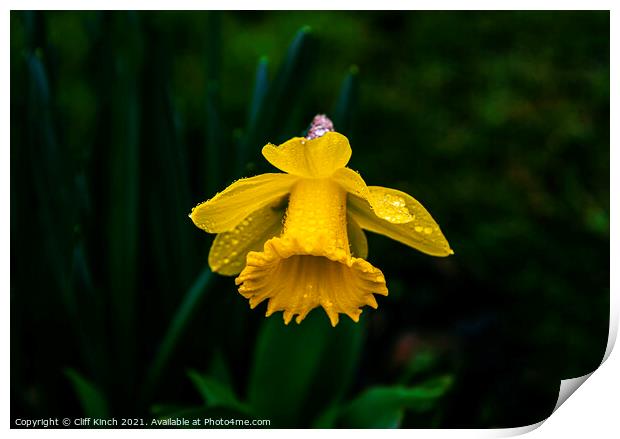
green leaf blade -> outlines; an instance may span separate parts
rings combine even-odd
[[[248,409],[239,401],[234,392],[228,385],[209,376],[204,376],[193,370],[189,370],[188,375],[196,388],[201,394],[207,406],[212,407],[226,407],[238,410],[242,412],[248,412]]]
[[[344,408],[341,414],[340,421],[345,426],[353,428],[394,428],[399,426],[406,409],[418,412],[425,412],[435,407],[439,399],[449,388],[452,384],[452,376],[443,376],[426,381],[419,386],[411,387],[398,386],[388,387],[375,387],[366,391]]]
[[[317,318],[323,317],[314,312],[300,325],[285,326],[281,319],[271,318],[265,321],[259,334],[249,384],[248,402],[259,415],[274,419],[275,427],[294,426],[298,421],[303,402],[309,393],[314,371],[318,366],[328,332],[329,324],[326,318]]]
[[[65,374],[69,379],[78,397],[85,415],[92,418],[107,418],[109,414],[108,404],[106,399],[102,392],[93,384],[72,368],[65,370]]]
[[[344,134],[350,137],[353,126],[353,121],[358,99],[359,87],[359,70],[357,66],[351,66],[342,83],[332,116],[332,120],[336,131]]]

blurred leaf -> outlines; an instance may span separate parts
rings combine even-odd
[[[248,151],[257,149],[260,145],[253,144],[256,139],[256,135],[258,128],[258,124],[262,114],[265,110],[266,100],[269,89],[268,66],[269,68],[268,58],[264,56],[260,58],[256,71],[253,95],[250,105],[246,133],[245,137],[238,142],[237,160],[238,162],[237,171],[240,177],[243,172],[249,156]]]
[[[106,234],[105,246],[109,279],[108,288],[114,320],[114,343],[117,369],[115,379],[121,381],[119,388],[121,401],[128,402],[136,375],[136,333],[137,293],[136,289],[138,265],[139,216],[141,163],[140,158],[140,144],[139,71],[141,67],[141,26],[136,17],[128,13],[116,14],[106,14],[102,31],[103,40],[102,56],[115,61],[104,64],[105,74],[99,78],[101,92],[106,98],[102,116],[109,122],[100,128],[106,167],[102,179],[107,182],[104,191],[106,199],[97,209],[96,213],[107,218],[103,223]]]
[[[38,266],[46,268],[39,275],[46,280],[46,292],[60,293],[60,301],[64,306],[70,326],[76,335],[77,345],[92,375],[101,379],[104,365],[103,343],[93,343],[101,328],[102,311],[100,306],[101,300],[93,286],[83,238],[83,220],[79,214],[85,205],[75,200],[81,195],[87,197],[86,190],[81,185],[84,181],[82,174],[76,174],[72,166],[71,156],[64,142],[58,140],[58,131],[56,127],[57,109],[46,65],[46,51],[47,45],[44,19],[40,11],[24,13],[31,52],[26,55],[29,91],[28,96],[28,129],[25,137],[28,141],[26,152],[28,168],[19,169],[20,173],[25,172],[34,185],[36,199],[28,201],[29,209],[35,206],[34,229],[40,231],[41,236],[37,238],[36,231],[32,232],[41,247],[37,261]],[[27,288],[39,288],[33,285]]]
[[[85,415],[88,417],[97,418],[107,418],[109,415],[108,405],[105,396],[101,393],[97,387],[84,378],[76,371],[72,369],[68,369],[64,372],[71,382],[81,404]]]
[[[246,413],[250,412],[248,408],[238,400],[232,389],[228,385],[208,376],[204,376],[193,370],[188,372],[188,375],[197,389],[201,394],[207,406],[212,407],[218,406],[231,408]]]
[[[256,71],[253,93],[249,110],[248,125],[248,131],[250,132],[254,130],[265,105],[265,101],[269,88],[269,83],[268,72],[269,62],[267,57],[263,56],[259,60]]]
[[[66,163],[62,158],[64,154],[56,139],[53,116],[53,108],[47,72],[42,60],[42,53],[28,55],[27,60],[29,76],[29,100],[28,105],[29,115],[29,162],[32,167],[29,171],[33,180],[37,198],[34,202],[42,236],[42,246],[45,252],[45,266],[49,267],[50,275],[69,313],[76,308],[74,292],[70,287],[68,274],[73,223],[75,212],[74,206],[68,201],[71,197],[69,191]]]
[[[209,375],[215,379],[231,387],[232,381],[229,369],[226,363],[224,356],[220,350],[214,351],[213,357],[210,364],[209,371]]]
[[[45,37],[46,29],[44,17],[41,11],[23,11],[22,15],[26,31],[27,40],[26,45],[32,50],[39,48],[45,48],[47,42]]]
[[[219,81],[221,64],[221,48],[222,44],[221,25],[221,11],[208,11],[206,18],[206,31],[207,35],[206,40],[206,69],[208,81],[209,80]]]
[[[280,116],[287,116],[290,106],[293,101],[292,97],[300,94],[311,67],[314,60],[310,53],[313,48],[311,38],[311,30],[310,26],[303,26],[297,33],[293,39],[289,47],[285,58],[272,85],[270,92],[270,103],[269,108],[273,108],[281,112]],[[272,120],[271,123],[276,122]]]
[[[219,86],[217,82],[213,81],[209,81],[207,85],[206,104],[206,177],[206,193],[215,193],[223,188],[221,186],[224,180],[225,173],[222,168],[225,163],[221,159],[223,147],[221,135],[221,124],[219,112]]]
[[[205,100],[206,130],[206,192],[211,194],[221,190],[221,183],[228,178],[223,168],[229,161],[222,161],[222,153],[224,149],[222,139],[222,123],[220,113],[220,81],[219,77],[221,36],[221,20],[219,11],[210,11],[207,15],[206,69],[207,83]]]
[[[249,383],[248,401],[257,414],[272,419],[275,427],[282,427],[296,425],[304,401],[311,391],[312,381],[315,370],[319,365],[323,349],[332,329],[326,317],[317,311],[309,315],[302,324],[285,326],[279,315],[265,320],[259,333]]]
[[[344,408],[340,416],[342,425],[351,428],[394,428],[399,427],[406,409],[417,411],[426,411],[434,407],[439,399],[448,389],[452,383],[452,376],[443,376],[426,382],[418,386],[408,388],[403,386],[387,387],[377,387],[369,389]]]
[[[320,308],[312,312],[300,325],[294,324],[287,326],[278,317],[265,320],[259,336],[250,378],[248,401],[257,413],[273,419],[276,427],[296,425],[300,418],[311,419],[328,405],[342,397],[350,384],[355,373],[363,336],[364,326],[343,319],[334,329]]]
[[[209,291],[209,286],[213,278],[213,274],[209,267],[205,267],[186,294],[181,304],[172,319],[163,340],[151,365],[147,372],[143,390],[143,402],[148,401],[154,389],[175,348],[179,338],[186,328],[194,312],[205,295]]]
[[[159,296],[163,309],[173,309],[179,301],[179,294],[190,285],[201,263],[196,247],[202,242],[194,239],[195,230],[187,216],[195,202],[191,198],[186,147],[180,134],[181,116],[177,111],[170,93],[170,76],[171,43],[164,30],[156,26],[156,15],[146,15],[144,21],[145,32],[149,37],[145,52],[145,60],[141,78],[143,104],[142,145],[148,152],[148,160],[143,161],[143,173],[145,208],[140,214],[147,229],[144,239],[153,265],[149,271],[158,287]]]
[[[312,428],[317,428],[321,429],[334,428],[339,415],[340,409],[339,405],[332,405],[321,413],[319,417],[316,418],[312,425]]]
[[[438,356],[434,352],[428,351],[421,351],[412,356],[398,382],[404,385],[408,384],[412,378],[429,371],[438,363]]]
[[[90,374],[96,382],[104,382],[107,374],[107,362],[109,355],[107,350],[105,317],[103,299],[98,289],[94,287],[91,271],[88,264],[84,241],[80,238],[74,245],[71,280],[72,287],[76,292],[77,308],[73,311],[76,324],[76,335],[80,342],[82,354],[89,367]],[[93,340],[100,340],[94,344]]]
[[[358,97],[358,82],[359,70],[357,66],[351,66],[341,85],[340,92],[332,115],[332,119],[336,131],[344,134],[350,137],[353,123],[353,119]]]
[[[329,327],[321,329],[327,333],[320,360],[314,372],[312,390],[303,405],[305,418],[312,419],[324,410],[326,406],[339,404],[351,385],[358,371],[360,357],[366,332],[365,318],[361,317],[358,324],[344,317],[335,328]],[[323,313],[322,309],[317,309],[314,313]]]

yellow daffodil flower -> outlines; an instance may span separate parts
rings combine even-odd
[[[384,235],[432,256],[447,256],[453,253],[440,228],[423,206],[408,194],[392,189],[367,185],[358,173],[346,167],[352,152],[347,137],[336,132],[328,132],[315,139],[296,137],[278,146],[267,144],[261,152],[272,165],[286,173],[269,173],[238,180],[211,199],[194,208],[190,216],[196,226],[210,233],[217,233],[209,255],[209,265],[213,271],[225,275],[239,275],[235,280],[241,295],[248,299],[252,309],[268,298],[267,316],[280,310],[287,325],[296,314],[296,322],[300,323],[312,309],[322,306],[334,327],[338,322],[340,312],[357,322],[365,304],[377,309],[378,304],[373,294],[388,295],[384,274],[366,260],[368,249],[364,230]]]

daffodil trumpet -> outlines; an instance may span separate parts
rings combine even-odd
[[[319,138],[296,137],[278,146],[267,144],[262,151],[263,156],[273,165],[285,173],[270,173],[238,180],[211,199],[195,207],[189,216],[197,226],[210,233],[217,233],[209,254],[209,264],[212,271],[225,275],[238,275],[235,281],[241,295],[248,299],[252,309],[268,299],[266,316],[282,310],[286,325],[295,317],[299,324],[313,308],[322,306],[334,327],[338,323],[341,312],[357,322],[364,306],[378,307],[374,294],[388,296],[388,291],[383,273],[366,260],[368,248],[364,230],[384,235],[432,256],[447,256],[453,253],[438,225],[424,207],[410,195],[393,189],[367,185],[358,173],[346,167],[352,153],[347,137],[336,132],[323,130]]]

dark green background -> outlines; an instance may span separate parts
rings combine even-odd
[[[61,416],[164,416],[168,414],[267,417],[276,426],[516,427],[547,418],[555,404],[560,380],[589,373],[599,365],[607,342],[609,294],[609,18],[608,12],[348,12],[156,13],[11,12],[11,418]],[[301,326],[283,327],[280,314],[265,320],[265,304],[253,311],[235,289],[233,279],[210,274],[205,262],[212,237],[196,228],[186,214],[235,179],[271,169],[259,155],[262,145],[300,135],[318,112],[328,113],[353,144],[351,167],[361,172],[368,184],[399,188],[420,200],[438,221],[456,254],[448,258],[431,258],[384,237],[369,235],[370,261],[384,272],[390,291],[377,310],[365,309],[358,326],[345,319],[333,330],[323,312],[316,309]]]

